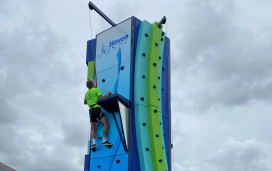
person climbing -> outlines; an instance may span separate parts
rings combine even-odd
[[[103,97],[102,95],[99,89],[99,88],[96,87],[94,81],[90,80],[89,79],[86,83],[87,88],[89,89],[85,94],[84,104],[89,106],[90,107],[89,111],[89,115],[91,124],[91,131],[92,143],[91,150],[95,152],[96,150],[96,145],[95,141],[96,137],[96,125],[98,120],[104,125],[103,132],[103,141],[102,145],[110,148],[113,145],[107,141],[107,136],[109,125],[105,116],[101,109],[101,106],[97,104],[97,100],[107,96],[111,94],[111,93],[109,90]]]

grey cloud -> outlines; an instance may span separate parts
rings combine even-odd
[[[242,142],[232,139],[225,143],[221,149],[217,151],[214,155],[209,161],[215,163],[217,166],[219,170],[228,170],[239,171],[244,170],[249,171],[258,170],[267,171],[272,169],[270,164],[272,160],[271,161],[271,157],[269,153],[263,149],[263,144],[258,142],[257,141],[253,139]]]
[[[7,99],[2,99],[1,97],[0,102],[1,109],[0,118],[0,124],[7,125],[13,122],[17,119],[18,115],[18,112],[11,107],[13,106],[9,104],[11,103],[6,100]]]
[[[0,22],[5,23],[5,27],[0,28],[0,69],[0,92],[1,96],[0,101],[1,108],[0,117],[0,126],[1,130],[0,135],[0,157],[2,161],[19,170],[24,170],[33,171],[38,169],[46,171],[51,170],[78,170],[78,167],[83,167],[83,157],[86,152],[86,145],[87,137],[81,138],[88,133],[82,122],[86,121],[84,115],[75,115],[83,112],[81,108],[77,109],[67,105],[69,104],[82,105],[82,98],[78,92],[85,91],[77,87],[84,79],[74,71],[79,68],[72,66],[71,57],[67,58],[69,46],[66,39],[57,34],[47,23],[39,20],[42,15],[40,10],[37,13],[35,4],[27,3],[15,13],[9,13],[10,8],[6,8],[6,13],[0,11],[0,18],[6,18]],[[75,123],[65,127],[61,127],[62,121],[75,116],[79,118]],[[79,136],[75,136],[74,143],[66,141],[67,135],[76,135],[75,131],[79,131]],[[8,7],[13,4],[10,1],[3,4]],[[11,15],[8,21],[6,16]]]
[[[235,140],[231,138],[226,142],[224,143],[220,149],[211,156],[205,158],[207,159],[195,160],[184,160],[181,165],[176,162],[175,167],[182,171],[199,171],[203,170],[216,171],[231,171],[229,170],[236,171],[268,171],[272,169],[271,167],[272,157],[270,153],[263,148],[263,144],[253,139],[244,141],[243,142]],[[271,144],[266,144],[268,149],[271,149]]]
[[[81,123],[85,121],[81,119],[77,119],[79,118],[77,117],[73,118],[68,118],[62,122],[62,130],[66,131],[65,132],[64,137],[64,141],[66,142],[73,147],[75,147],[79,148],[84,146],[85,144],[86,146],[86,142],[89,138],[87,131],[82,131],[88,129],[88,127],[83,127],[85,126]],[[90,122],[89,121],[87,117],[88,113],[87,111],[83,112],[86,114],[86,122]]]
[[[271,69],[272,61],[270,57],[272,53],[270,46],[271,44],[271,31],[266,29],[269,25],[257,27],[258,32],[254,33],[251,29],[246,28],[241,24],[236,22],[241,20],[235,18],[239,13],[239,9],[234,1],[224,1],[216,3],[213,1],[189,1],[186,10],[183,14],[187,14],[188,19],[184,23],[180,25],[181,33],[184,32],[182,36],[177,39],[176,45],[173,45],[176,52],[174,52],[178,58],[174,57],[172,62],[173,72],[183,73],[178,81],[174,80],[174,87],[177,82],[187,85],[197,85],[192,92],[188,91],[181,94],[195,103],[200,110],[204,110],[216,105],[230,106],[243,105],[253,100],[271,101],[272,97],[271,90]]]
[[[168,18],[168,35],[171,39],[172,75],[172,112],[176,170],[193,171],[243,170],[242,165],[247,164],[249,170],[271,170],[271,155],[267,153],[272,148],[268,142],[271,137],[264,133],[269,129],[270,112],[271,92],[271,27],[270,23],[255,25],[256,18],[244,21],[246,10],[240,10],[255,5],[251,2],[219,1],[213,0],[205,1],[197,0],[189,1],[171,1],[166,4],[159,2],[134,1],[127,5],[120,1],[107,4],[97,1],[97,6],[104,10],[117,23],[133,15],[141,19],[145,19],[151,22],[158,20],[165,14]],[[1,22],[0,35],[0,109],[0,157],[2,161],[19,170],[33,171],[39,169],[44,171],[53,170],[82,170],[88,135],[88,110],[82,107],[82,101],[85,89],[84,84],[86,77],[85,53],[86,41],[89,37],[87,2],[80,1],[67,3],[64,9],[51,8],[55,5],[60,6],[64,2],[26,1],[18,2],[5,0],[0,2],[0,18]],[[93,35],[109,28],[108,24],[99,16],[92,12]],[[228,135],[236,138],[222,143]],[[194,115],[205,113],[206,115]]]

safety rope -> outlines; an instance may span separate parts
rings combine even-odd
[[[171,148],[172,154],[171,152],[172,162],[172,167],[174,171],[175,171],[175,160],[174,156],[175,157],[174,153],[175,149],[174,151],[174,144],[172,149],[172,145],[174,142],[174,140],[172,128],[172,122],[173,124],[172,120],[172,116],[171,118]],[[167,23],[170,21],[168,20],[169,21],[165,23],[165,32],[166,36],[168,36]],[[171,66],[171,63],[169,60],[170,64]]]
[[[91,33],[91,39],[93,39],[92,30],[92,25],[91,18],[91,14],[90,10],[88,10],[89,12],[90,23],[90,27],[91,31],[90,29]]]
[[[174,153],[175,149],[174,151],[174,144],[172,149],[172,145],[174,142],[173,134],[172,127],[172,116],[171,118],[171,143],[172,157],[172,166],[174,171],[175,171],[175,160],[174,156],[175,157]]]

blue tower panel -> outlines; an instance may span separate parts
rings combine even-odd
[[[90,165],[90,171],[124,171],[128,170],[128,154],[124,154],[122,155],[118,155],[107,157],[100,158],[94,159],[91,160]]]
[[[96,40],[97,38],[96,45],[96,62],[97,72],[100,72],[115,66],[117,66],[121,63],[126,61],[130,61],[131,51],[131,23],[132,25],[131,18],[130,18],[119,24],[97,35]]]
[[[168,45],[169,47],[169,39],[166,35],[165,37],[164,45],[163,58],[163,65],[167,65],[168,63],[169,54],[168,54],[170,49],[169,49]]]
[[[110,141],[113,145],[111,149],[107,148],[102,145],[103,139],[103,124],[100,122],[97,123],[96,136],[96,152],[92,152],[91,150],[91,160],[98,158],[116,155],[121,154],[125,154],[125,153],[120,137],[118,133],[117,127],[114,120],[113,115],[108,113],[104,110],[103,109],[103,113],[107,116],[106,117],[109,124],[108,139],[109,143]],[[119,127],[121,127],[121,123],[119,113],[117,112],[115,112],[115,114]]]
[[[118,80],[118,70],[117,66],[97,73],[97,86],[100,90],[103,96],[104,95],[105,95],[107,91],[111,91],[112,94],[115,94],[117,92],[115,88],[116,83]]]
[[[112,164],[111,171],[117,171],[128,170],[128,154],[123,154],[125,155],[117,155],[115,156],[113,161]]]
[[[130,134],[131,134],[129,138],[131,143],[130,142],[129,150],[130,148],[129,159],[129,169],[133,171],[138,171],[140,170],[140,166],[138,150],[137,144],[136,133],[135,122],[135,118],[134,105],[132,105],[131,109],[130,107],[131,112],[130,119],[130,123],[132,123],[130,126]],[[131,76],[131,91],[130,98],[132,102],[131,104],[135,104],[134,99],[134,93],[133,91],[135,86],[134,83],[134,69],[135,63],[136,47],[138,40],[138,35],[141,21],[134,17],[132,17],[133,21],[133,25],[132,28],[134,32],[134,36],[132,40],[133,52],[133,58],[131,58],[131,71],[132,69]]]
[[[121,66],[119,72],[120,70],[119,74],[118,83],[117,93],[128,99],[130,99],[130,62],[128,61],[121,63]]]
[[[168,165],[170,171],[171,169],[171,123],[171,106],[170,108],[171,100],[171,96],[170,73],[170,41],[168,37],[165,37],[164,50],[162,68],[162,104],[163,124],[163,128],[165,136],[164,140],[165,140],[166,153],[168,161]]]
[[[114,156],[108,156],[110,157],[106,157],[93,159],[90,161],[90,171],[110,171],[111,169],[112,163],[114,160]]]
[[[85,160],[84,167],[84,171],[89,171],[90,169],[89,170],[90,162],[90,155],[88,154],[86,155],[85,156]]]
[[[161,98],[162,112],[164,116],[168,117],[168,110],[170,105],[168,100],[169,92],[168,93],[169,85],[169,81],[168,64],[168,55],[167,51],[169,50],[167,46],[167,39],[165,40],[164,51],[162,67],[162,79],[161,92],[162,100]]]
[[[172,149],[170,148],[171,149],[167,148],[169,147],[169,141],[168,141],[170,137],[171,133],[169,136],[169,124],[168,117],[163,117],[163,130],[165,134],[164,135],[165,144],[166,154],[168,162],[169,165],[170,163],[169,150],[170,150]]]
[[[95,59],[95,55],[96,43],[96,39],[92,39],[92,40],[87,41],[87,48],[86,59],[86,63],[88,66],[88,62],[96,60]]]
[[[127,61],[120,64],[120,67],[116,66],[100,72],[98,73],[97,74],[97,86],[100,90],[103,96],[107,91],[111,91],[112,94],[118,93],[124,97],[128,99],[129,99],[130,93],[130,82],[127,80],[130,80],[130,62]]]

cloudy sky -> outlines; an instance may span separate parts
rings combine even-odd
[[[151,22],[158,21],[165,15],[169,19],[163,29],[171,40],[171,69],[172,121],[174,152],[173,160],[174,164],[173,169],[180,171],[272,171],[272,165],[272,123],[272,14],[271,10],[272,1],[268,0],[249,1],[245,0],[171,0],[167,1],[149,0],[133,0],[129,1],[121,0],[92,0],[95,4],[107,14],[114,22],[118,23],[132,16]],[[105,21],[94,12],[90,12],[92,28],[90,26],[90,20],[87,0],[73,0],[69,1],[59,0],[28,0],[20,1],[0,0],[0,7],[0,161],[20,171],[57,171],[61,170],[70,171],[83,170],[84,156],[87,150],[87,144],[89,124],[87,108],[83,104],[87,69],[85,64],[86,42],[100,32],[110,27]]]

